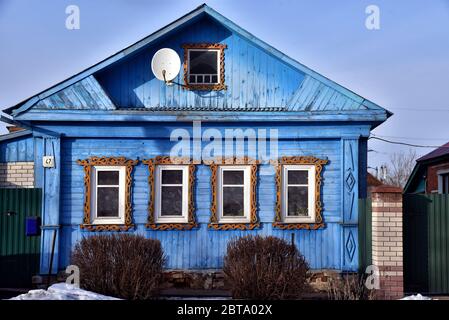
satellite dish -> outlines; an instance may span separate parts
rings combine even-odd
[[[151,63],[151,67],[152,71],[156,78],[164,82],[170,86],[172,80],[179,74],[181,65],[181,61],[177,53],[173,49],[167,48],[162,48],[155,53],[152,59]]]

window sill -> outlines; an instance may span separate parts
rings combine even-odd
[[[257,229],[260,227],[260,223],[209,223],[208,226],[209,229],[220,230],[250,230]]]
[[[80,228],[86,231],[118,231],[116,232],[125,231],[129,231],[135,227],[134,224],[128,224],[130,225],[124,224],[82,224],[81,223]]]
[[[284,222],[274,222],[273,225],[274,228],[288,230],[300,230],[298,229],[315,230],[320,229],[325,227],[325,223],[315,223],[311,222],[303,223],[305,222],[300,223]]]
[[[146,226],[147,229],[164,231],[175,230],[191,230],[198,227],[198,223],[147,223]]]
[[[226,90],[227,88],[228,87],[224,84],[194,84],[186,83],[183,87],[183,89],[194,91],[217,91]]]

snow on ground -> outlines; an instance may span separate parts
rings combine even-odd
[[[423,296],[421,294],[417,294],[415,295],[407,296],[399,300],[433,300],[429,297]]]
[[[64,283],[58,283],[51,286],[46,290],[39,289],[35,290],[30,290],[29,292],[10,299],[11,300],[121,300],[116,298],[99,294],[92,292],[80,289],[72,285]]]

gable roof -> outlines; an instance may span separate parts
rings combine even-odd
[[[416,160],[419,161],[417,162],[424,161],[440,157],[447,155],[449,155],[449,142],[447,142],[447,143],[434,150]]]
[[[415,193],[425,192],[425,186],[422,182],[424,181],[423,174],[425,174],[425,171],[428,164],[431,164],[447,158],[449,162],[449,142],[440,147],[417,159],[414,169],[410,175],[404,188],[404,193],[416,192]]]
[[[9,140],[25,136],[31,135],[33,133],[29,130],[21,130],[17,131],[1,135],[0,136],[0,142],[5,141],[9,141]]]
[[[305,77],[284,108],[274,109],[270,111],[332,111],[332,112],[368,110],[385,113],[385,119],[393,114],[389,111],[343,87],[291,58],[253,35],[208,6],[204,4],[141,40],[77,74],[12,107],[5,109],[5,113],[17,116],[35,106],[48,108],[59,103],[69,104],[72,109],[91,109],[112,110],[117,108],[109,98],[107,94],[95,79],[94,74],[135,52],[153,43],[159,39],[206,15],[210,17],[228,29],[249,41],[256,46],[283,62],[304,73]],[[246,110],[244,105],[240,111],[259,111],[257,110]]]

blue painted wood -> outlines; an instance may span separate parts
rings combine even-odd
[[[24,136],[12,139],[0,141],[0,162],[5,162],[34,161],[34,146],[33,139],[31,135]]]
[[[319,127],[313,129],[316,135],[315,139],[308,138],[284,139],[279,140],[279,155],[311,155],[330,159],[323,172],[323,184],[322,195],[324,220],[327,224],[326,229],[313,231],[289,231],[273,229],[271,225],[274,217],[275,197],[274,170],[267,164],[261,165],[259,170],[258,201],[258,213],[263,227],[258,231],[215,231],[206,229],[210,214],[211,193],[210,188],[210,168],[200,164],[197,169],[195,194],[196,214],[201,228],[191,231],[150,231],[143,228],[147,218],[148,193],[148,171],[145,165],[137,164],[133,177],[132,196],[134,221],[137,225],[136,233],[161,240],[163,247],[168,257],[167,268],[205,269],[221,267],[227,244],[231,238],[247,234],[275,235],[290,241],[291,233],[295,234],[296,244],[304,254],[313,269],[329,268],[334,269],[356,270],[357,264],[346,267],[343,261],[351,253],[353,261],[359,261],[351,247],[351,243],[357,244],[357,226],[342,227],[343,221],[341,194],[343,186],[342,177],[342,145],[341,138],[319,139]],[[75,164],[77,159],[92,156],[122,156],[141,159],[167,154],[174,143],[157,137],[123,138],[63,138],[61,148],[61,221],[62,226],[60,245],[60,267],[66,266],[69,262],[70,251],[78,240],[93,233],[79,231],[83,215],[84,174],[81,166]],[[148,132],[163,132],[163,125],[153,125]],[[334,126],[335,136],[341,136],[340,128]],[[305,132],[311,128],[298,126],[298,131]],[[87,132],[93,135],[93,128],[88,128]],[[354,187],[358,189],[358,178]],[[354,161],[357,166],[358,157]]]
[[[48,97],[39,101],[34,108],[38,110],[45,109],[72,109],[81,110],[85,109],[92,110],[114,110],[115,107],[108,95],[94,77],[92,75],[84,79],[83,79],[64,89],[55,93]]]
[[[52,273],[56,273],[59,269],[58,263],[59,261],[59,245],[61,236],[59,227],[60,215],[60,207],[61,185],[60,181],[62,164],[61,159],[61,143],[60,138],[43,138],[43,147],[39,149],[42,153],[37,157],[42,159],[43,155],[54,156],[55,164],[54,168],[44,168],[42,173],[43,191],[44,197],[42,205],[42,220],[40,272],[43,274],[49,274],[50,258],[52,251],[53,235],[56,234],[56,240],[54,250],[54,257],[52,269]]]
[[[148,47],[103,71],[99,71],[95,76],[120,108],[135,108],[144,107],[149,109],[160,108],[176,108],[181,110],[186,108],[213,109],[220,109],[224,107],[235,110],[245,110],[249,108],[282,108],[286,106],[286,102],[304,78],[304,73],[299,71],[276,58],[237,34],[230,31],[211,19],[204,18],[156,44]],[[225,81],[229,88],[225,91],[215,91],[203,92],[184,90],[176,85],[169,87],[154,77],[150,71],[150,61],[155,52],[161,48],[166,47],[173,48],[183,58],[182,43],[203,43],[205,42],[219,42],[229,45],[225,52]],[[266,88],[269,99],[262,99],[255,88],[255,83],[270,81],[270,77],[276,79]],[[183,83],[183,73],[182,70],[174,82]],[[264,56],[264,61],[254,58]],[[267,67],[271,67],[272,72],[268,72]],[[255,71],[260,68],[260,72]]]
[[[16,117],[16,120],[23,121],[67,121],[71,122],[78,121],[118,121],[137,122],[141,121],[170,122],[177,121],[181,122],[192,121],[211,121],[218,122],[241,121],[255,121],[264,122],[268,121],[287,122],[322,122],[326,121],[353,122],[365,122],[374,125],[378,125],[387,119],[385,112],[371,110],[346,112],[336,111],[304,112],[283,112],[275,111],[271,112],[263,111],[255,112],[238,110],[230,112],[232,110],[211,112],[188,110],[177,110],[164,111],[159,109],[155,111],[142,110],[138,111],[134,109],[132,110],[123,110],[111,112],[91,110],[88,112],[80,110],[46,110],[30,111]]]
[[[316,111],[320,110],[349,111],[364,109],[383,111],[385,118],[392,114],[388,111],[328,79],[292,59],[255,37],[212,9],[204,5],[139,42],[94,66],[15,107],[13,114],[17,116],[32,107],[43,109],[47,108],[64,109],[114,109],[114,104],[109,100],[108,95],[118,107],[127,108],[169,109],[188,110],[228,110],[277,109],[303,111]],[[228,45],[225,55],[225,77],[228,90],[217,92],[194,92],[182,89],[178,86],[167,87],[160,81],[156,80],[150,71],[150,61],[155,51],[162,47],[172,47],[183,58],[183,53],[181,47],[182,43],[200,43],[203,42],[220,42]],[[182,84],[182,72],[174,81]],[[97,85],[95,78],[102,84]]]
[[[360,165],[359,160],[359,149],[360,141],[358,136],[349,136],[341,138],[341,162],[342,166],[341,175],[342,218],[343,222],[342,227],[342,243],[343,247],[342,254],[342,269],[348,271],[357,271],[359,262],[358,255],[358,222],[359,174]]]
[[[169,139],[170,132],[179,129],[186,130],[193,137],[192,123],[179,122],[165,123],[157,125],[153,123],[109,123],[93,122],[91,123],[71,123],[67,124],[51,123],[39,124],[39,127],[45,131],[51,131],[59,135],[63,134],[66,137],[93,137],[126,138],[154,138]],[[369,137],[370,125],[353,125],[334,123],[325,124],[307,123],[287,123],[283,124],[265,123],[258,124],[257,127],[252,122],[228,122],[219,124],[207,122],[202,122],[200,127],[204,130],[211,129],[217,129],[224,136],[226,129],[234,130],[240,128],[254,128],[256,133],[260,130],[264,130],[269,138],[270,129],[277,129],[279,139],[292,139],[303,138],[315,139],[338,138],[349,135],[365,137]]]

